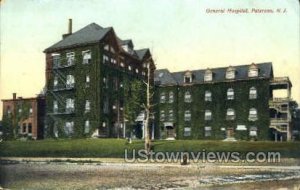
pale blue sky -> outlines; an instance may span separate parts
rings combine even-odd
[[[61,35],[67,32],[67,25],[69,17],[73,19],[73,32],[93,22],[105,27],[112,26],[120,37],[124,39],[131,38],[134,42],[136,48],[142,48],[149,47],[153,52],[158,69],[167,68],[172,71],[244,64],[273,61],[275,76],[289,76],[294,84],[292,96],[300,102],[300,91],[299,76],[300,66],[299,5],[297,0],[263,0],[241,1],[219,0],[89,0],[82,1],[68,0],[5,0],[1,2],[0,14],[1,24],[1,71],[0,98],[11,98],[11,93],[16,92],[24,97],[33,96],[43,88],[45,72],[45,59],[43,50],[61,39]],[[287,14],[208,14],[204,11],[208,8],[212,9],[229,8],[236,8],[287,9]]]

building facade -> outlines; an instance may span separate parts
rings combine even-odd
[[[249,65],[231,66],[224,68],[219,68],[179,72],[172,73],[165,69],[155,71],[155,98],[157,102],[155,116],[157,129],[156,136],[163,139],[225,139],[248,140],[290,140],[292,135],[291,112],[291,89],[292,85],[288,77],[281,77],[277,78],[273,76],[272,63],[263,63],[257,64],[253,63]],[[279,89],[283,89],[287,90],[287,96],[283,98],[275,98],[272,92]]]
[[[40,139],[44,138],[43,133],[44,135],[44,127],[45,105],[45,100],[44,96],[40,96],[31,98],[26,98],[18,97],[17,99],[16,93],[13,93],[13,99],[2,99],[3,105],[3,118],[7,117],[12,124],[12,125],[16,127],[16,131],[17,137],[22,137],[24,136],[31,137],[34,139]]]
[[[124,83],[136,79],[142,81],[148,78],[148,63],[150,70],[150,76],[153,80],[155,67],[149,49],[145,49],[135,50],[132,40],[121,40],[115,33],[112,27],[105,28],[93,23],[72,34],[72,22],[70,19],[69,24],[69,32],[63,35],[63,39],[45,50],[46,58],[46,99],[47,105],[46,109],[47,117],[46,121],[47,125],[47,136],[64,137],[81,137],[93,135],[101,137],[122,137],[125,125],[124,110],[124,103],[127,99],[124,95]]]

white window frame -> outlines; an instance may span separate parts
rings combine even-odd
[[[192,136],[191,135],[191,127],[184,127],[184,134],[182,134],[186,137]]]
[[[58,101],[54,100],[53,103],[53,113],[58,113]]]
[[[67,65],[68,66],[74,65],[75,63],[75,53],[73,52],[68,52],[70,53],[66,53]]]
[[[72,75],[67,75],[66,80],[66,88],[70,89],[68,88],[74,88],[75,84],[75,77]]]
[[[85,50],[87,51],[82,51],[83,60],[83,64],[90,64],[91,62],[91,55],[92,57],[91,52],[90,50]]]
[[[166,97],[165,92],[161,92],[163,93],[160,93],[160,103],[165,103],[166,101]]]
[[[213,73],[210,71],[206,71],[204,75],[204,81],[207,82],[211,82],[213,78]]]
[[[253,126],[251,126],[249,130],[249,136],[252,137],[257,137],[257,127]]]
[[[236,114],[235,115],[235,110],[231,108],[228,108],[226,112],[226,120],[235,120]]]
[[[162,110],[160,112],[160,121],[165,121],[165,112],[166,111]]]
[[[88,112],[90,112],[91,108],[91,104],[90,100],[86,100],[85,105],[85,110],[86,114]]]
[[[190,110],[186,110],[184,113],[184,121],[191,121],[191,116],[192,118],[191,111]]]
[[[190,92],[191,91],[185,91],[184,98],[184,102],[189,103],[193,102],[192,101],[192,96]]]
[[[204,131],[204,136],[207,137],[211,137],[212,135],[212,128],[209,126],[205,126]]]
[[[204,119],[207,120],[205,121],[212,120],[212,114],[211,110],[205,110],[205,116]]]
[[[67,98],[66,101],[66,111],[67,113],[71,113],[74,112],[75,108],[75,100],[71,98]]]
[[[255,67],[251,68],[251,66],[248,71],[248,77],[251,78],[258,77],[258,68],[253,68]]]
[[[234,100],[234,95],[235,97],[234,90],[233,88],[229,88],[227,91],[227,100]]]
[[[249,90],[249,99],[257,99],[257,91],[256,87],[251,87]]]
[[[71,122],[66,122],[64,128],[65,134],[68,136],[72,135],[74,132],[74,121],[69,121]]]
[[[257,109],[255,108],[250,108],[249,111],[249,115],[248,119],[251,121],[256,121],[258,117],[257,114],[258,116],[257,111]]]
[[[205,101],[212,101],[212,95],[211,91],[207,91],[209,90],[205,91]]]
[[[169,93],[169,103],[173,103],[174,101],[174,93],[175,92],[171,91]]]
[[[88,120],[85,121],[84,129],[84,133],[87,134],[90,132],[90,121]]]
[[[168,119],[169,117],[169,121],[173,121],[174,119],[174,113],[172,109],[170,109],[169,111],[169,115]]]

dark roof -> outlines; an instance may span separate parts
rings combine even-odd
[[[119,43],[122,45],[129,45],[132,49],[133,47],[133,43],[131,39],[123,40],[119,39]]]
[[[149,50],[148,48],[145,49],[135,50],[135,52],[139,59],[142,60],[146,54]]]
[[[157,84],[164,85],[173,85],[177,84],[180,85],[184,84],[184,76],[187,71],[175,72],[171,73],[166,69],[162,69],[160,70],[156,70],[155,73],[155,81]],[[256,64],[259,70],[258,78],[272,78],[273,76],[272,64],[273,63],[270,62],[266,63],[262,63]],[[232,67],[236,69],[236,75],[234,80],[244,80],[249,79],[248,76],[248,70],[250,65],[241,65],[239,66],[234,66]],[[213,74],[213,78],[212,82],[222,82],[226,81],[225,77],[226,71],[228,67],[224,67],[220,68],[213,68],[209,70],[211,70]],[[203,70],[196,70],[190,71],[193,75],[193,83],[203,83],[204,81],[204,76],[206,69],[201,69]]]
[[[44,50],[47,52],[54,50],[54,51],[57,49],[64,48],[76,45],[92,43],[94,43],[98,42],[103,39],[108,32],[112,29],[111,27],[105,28],[102,27],[94,23],[92,23],[68,36],[64,39],[51,46]]]

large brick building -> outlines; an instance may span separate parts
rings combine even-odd
[[[291,115],[292,111],[291,90],[292,85],[288,77],[273,77],[272,63],[253,64],[237,66],[231,66],[224,68],[216,68],[172,73],[165,69],[155,71],[156,95],[156,101],[160,103],[156,108],[156,125],[159,129],[156,134],[159,138],[194,139],[229,139],[248,140],[252,139],[263,140],[290,140],[292,136],[292,126]],[[274,98],[273,91],[278,89],[283,89],[287,90],[287,96],[283,98]]]
[[[123,40],[118,37],[112,27],[104,28],[94,23],[90,24],[76,32],[72,33],[72,22],[70,19],[69,24],[69,32],[63,35],[63,39],[43,51],[46,55],[46,98],[47,106],[46,110],[47,116],[46,124],[47,130],[47,136],[66,137],[72,136],[77,137],[89,136],[95,134],[101,137],[117,137],[125,135],[122,133],[124,126],[124,102],[126,102],[123,89],[125,81],[131,81],[132,79],[143,80],[147,78],[147,63],[150,62],[150,73],[152,80],[155,67],[151,57],[149,49],[135,49],[132,40]]]
[[[15,130],[18,137],[26,136],[31,137],[34,139],[43,139],[44,129],[45,104],[45,99],[43,96],[39,96],[30,98],[26,98],[20,97],[17,98],[16,93],[13,93],[13,99],[2,99],[3,105],[3,118],[7,117],[12,124]]]

